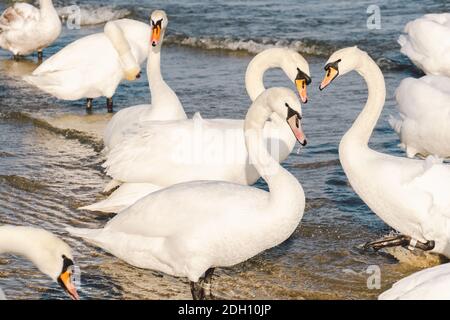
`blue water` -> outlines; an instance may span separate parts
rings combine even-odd
[[[301,225],[289,241],[236,267],[218,270],[213,287],[214,294],[221,298],[356,299],[373,299],[383,290],[369,290],[366,285],[367,276],[364,272],[369,265],[378,265],[382,272],[382,289],[386,289],[395,281],[417,270],[388,256],[363,252],[357,246],[386,234],[391,230],[372,213],[352,190],[338,161],[338,145],[341,137],[351,125],[367,98],[366,86],[358,75],[350,74],[322,94],[317,88],[323,75],[323,65],[334,50],[343,46],[357,45],[371,54],[383,69],[388,91],[386,105],[371,142],[372,147],[382,152],[402,156],[398,139],[387,123],[388,116],[395,113],[394,92],[402,78],[421,75],[400,52],[396,41],[406,23],[426,13],[450,11],[450,3],[446,1],[282,1],[137,1],[85,1],[77,3],[88,12],[106,6],[105,12],[128,11],[127,17],[147,21],[152,9],[165,9],[170,21],[162,59],[164,77],[181,99],[189,116],[198,111],[206,118],[243,118],[250,103],[244,88],[245,69],[254,54],[273,45],[282,45],[300,50],[310,63],[313,83],[309,91],[310,102],[304,106],[304,128],[310,144],[298,154],[293,153],[285,165],[301,182],[307,195],[307,210]],[[83,272],[81,298],[132,299],[190,298],[186,281],[131,267],[111,256],[64,233],[63,226],[67,224],[94,227],[103,226],[110,216],[77,211],[77,207],[91,203],[101,197],[100,192],[108,179],[101,170],[102,159],[98,142],[85,134],[67,130],[59,130],[45,122],[36,120],[75,115],[84,121],[105,117],[104,100],[95,101],[93,116],[86,116],[83,101],[71,102],[57,100],[25,84],[19,76],[30,72],[37,66],[35,56],[16,62],[11,61],[9,53],[0,50],[0,223],[41,226],[62,236],[75,249],[77,261]],[[0,286],[12,299],[49,298],[66,298],[57,286],[21,258],[8,256],[0,258]],[[145,75],[139,81],[121,84],[115,97],[116,110],[151,100]],[[104,25],[84,25],[80,30],[64,30],[62,36],[45,53],[46,58],[79,37],[101,31]],[[377,3],[381,10],[381,30],[367,30],[367,6]],[[281,72],[273,71],[266,76],[266,86],[292,86]],[[56,1],[58,7],[72,5],[73,1]],[[0,0],[0,9],[4,9],[9,2]]]

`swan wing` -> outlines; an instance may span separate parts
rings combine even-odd
[[[429,156],[424,163],[424,172],[411,181],[410,186],[415,189],[419,190],[430,196],[432,200],[431,208],[433,211],[437,211],[443,216],[450,219],[450,167],[442,163],[442,160],[432,156]]]
[[[166,185],[185,181],[200,180],[192,178],[197,176],[192,170],[201,169],[205,174],[198,173],[201,176],[208,177],[206,169],[201,167],[207,164],[211,164],[211,170],[221,172],[228,170],[214,161],[216,160],[222,163],[225,155],[219,154],[228,148],[233,148],[230,153],[236,161],[241,161],[244,167],[247,157],[243,133],[243,120],[205,120],[197,118],[191,120],[171,121],[158,122],[154,121],[137,124],[135,129],[132,128],[123,133],[124,137],[122,142],[114,147],[109,153],[104,165],[108,174],[117,180],[131,182],[150,182],[159,185]],[[216,174],[210,178],[215,181]]]
[[[443,265],[421,271],[403,279],[393,285],[392,289],[385,292],[378,298],[381,300],[417,299],[421,300],[428,299],[450,299],[450,293],[447,289],[450,284],[450,264]]]
[[[449,65],[450,61],[450,22],[450,13],[439,15],[428,15],[410,22],[406,25],[405,30],[406,35],[400,37],[399,42],[402,47],[401,51],[408,56],[411,60],[428,74],[440,74],[445,75],[450,73],[450,69]]]
[[[438,118],[444,117],[446,121],[450,120],[450,78],[442,76],[426,76],[420,79],[408,78],[402,81],[396,92],[396,97],[398,104],[398,108],[403,118],[407,118],[419,120],[427,116],[432,116]],[[439,115],[435,113],[439,111]]]
[[[242,219],[255,217],[249,213],[261,211],[262,215],[267,204],[269,194],[264,191],[251,187],[223,182],[207,181],[198,181],[173,186],[151,194],[140,200],[132,206],[120,213],[106,225],[105,230],[149,237],[167,237],[179,235],[194,229],[196,225],[204,226],[209,223],[223,226],[219,221],[245,224]]]

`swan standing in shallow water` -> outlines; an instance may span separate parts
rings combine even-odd
[[[188,119],[181,103],[176,94],[166,83],[162,78],[160,62],[161,58],[161,50],[165,32],[168,25],[168,18],[164,11],[160,10],[153,11],[150,18],[151,26],[151,38],[146,39],[145,44],[149,46],[148,52],[147,69],[147,73],[152,100],[152,104],[146,104],[134,106],[123,109],[116,114],[107,125],[104,135],[104,141],[105,149],[109,150],[121,142],[126,131],[144,121],[184,120]],[[147,40],[150,39],[150,44]]]
[[[118,86],[123,79],[131,81],[139,77],[141,63],[147,58],[148,52],[147,40],[150,36],[150,27],[144,23],[128,19],[122,19],[106,23],[104,32],[84,37],[70,44],[48,59],[29,76],[24,78],[27,82],[56,97],[63,100],[75,100],[87,98],[87,109],[91,110],[93,99],[103,96],[107,98],[108,113],[113,111],[113,102],[112,98]]]
[[[420,18],[410,22],[406,25],[405,30],[406,35],[400,36],[399,43],[401,46],[401,52],[409,57],[412,62],[419,68],[429,75],[442,75],[450,77],[450,13],[445,13],[441,14],[428,14]]]
[[[0,254],[8,253],[21,255],[28,259],[43,273],[47,275],[54,281],[58,283],[69,295],[72,299],[79,300],[75,285],[71,281],[74,266],[72,253],[70,247],[64,242],[51,233],[44,230],[30,227],[10,226],[0,226]]]
[[[399,281],[389,290],[379,296],[379,300],[450,300],[450,292],[448,289],[450,285],[450,264],[449,263],[435,267],[427,269],[416,273]]]
[[[341,163],[351,185],[355,191],[370,208],[375,213],[390,226],[404,235],[368,244],[368,246],[378,249],[388,246],[402,245],[419,248],[450,256],[450,171],[450,167],[445,165],[440,161],[431,157],[425,161],[396,157],[371,150],[368,146],[368,142],[372,134],[384,106],[386,92],[384,78],[380,69],[367,53],[355,47],[341,49],[333,54],[325,67],[326,75],[320,87],[321,90],[328,86],[334,79],[355,69],[365,80],[368,86],[368,100],[363,110],[350,129],[342,139],[339,149]]]
[[[271,88],[259,96],[249,109],[245,122],[246,145],[252,162],[268,184],[270,192],[247,186],[225,182],[213,181],[199,181],[179,184],[148,195],[110,220],[104,228],[95,230],[68,228],[68,232],[83,238],[136,267],[160,271],[173,276],[186,277],[191,281],[191,290],[194,299],[206,298],[202,282],[210,282],[213,268],[233,266],[283,242],[289,238],[299,225],[305,208],[305,195],[302,187],[295,177],[282,167],[268,154],[264,140],[263,129],[266,121],[274,112],[289,124],[292,133],[302,145],[306,145],[306,140],[301,127],[301,105],[293,91],[283,88]],[[199,280],[204,274],[206,279]]]
[[[393,128],[399,135],[402,143],[401,145],[406,151],[408,157],[412,158],[418,155],[424,156],[433,155],[443,158],[450,158],[450,78],[442,76],[426,76],[419,79],[407,78],[401,82],[396,94],[401,120],[391,118],[390,123]]]
[[[180,121],[141,123],[138,128],[120,138],[124,140],[109,153],[105,164],[108,174],[116,179],[106,187],[105,192],[125,181],[108,199],[80,209],[96,211],[117,212],[124,209],[146,195],[167,186],[183,182],[202,180],[216,180],[251,185],[260,178],[258,171],[249,163],[243,128],[244,120],[216,119],[204,120],[197,114],[193,119]],[[267,49],[255,57],[249,64],[246,74],[246,89],[253,102],[265,89],[263,81],[265,72],[272,68],[281,68],[296,86],[302,101],[307,102],[307,86],[310,82],[308,63],[301,55],[294,51],[282,48]],[[272,156],[283,162],[295,147],[296,139],[292,136],[291,131],[285,120],[273,114],[270,122],[265,123],[264,136],[270,146],[280,146],[278,151],[275,147],[271,152]],[[206,154],[213,149],[217,156],[211,157]]]
[[[39,0],[40,10],[27,3],[16,3],[11,7],[5,10],[0,17],[0,47],[13,53],[14,56],[22,56],[31,54],[37,51],[39,60],[42,60],[43,56],[42,50],[49,46],[59,37],[62,28],[60,20],[56,10],[53,5],[52,0]]]

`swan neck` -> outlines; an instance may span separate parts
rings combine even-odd
[[[250,62],[246,72],[245,81],[247,93],[252,101],[255,101],[266,89],[264,85],[264,75],[267,70],[274,68],[282,68],[286,73],[283,63],[284,59],[284,55],[280,51],[276,50],[269,50],[259,54]]]
[[[345,138],[364,146],[367,146],[371,136],[380,116],[384,106],[386,94],[385,81],[382,72],[375,62],[367,55],[361,67],[357,68],[356,70],[366,81],[368,88],[368,98],[365,106],[363,110],[355,121],[352,127],[348,132]]]
[[[40,7],[41,12],[56,11],[56,10],[53,4],[52,0],[41,0],[39,1]]]
[[[274,113],[260,97],[253,103],[248,112],[245,122],[245,135],[247,150],[248,150],[250,165],[251,163],[268,184],[270,192],[270,205],[278,210],[303,202],[304,202],[304,195],[303,190],[298,180],[279,164],[270,154],[267,150],[264,137],[263,129],[266,121]]]
[[[161,73],[161,48],[159,44],[157,47],[152,47],[150,48],[149,55],[147,63],[147,72],[149,79],[150,88],[151,90],[152,83],[155,82],[159,82],[163,81]]]
[[[169,87],[162,77],[161,68],[161,49],[164,36],[164,30],[160,42],[156,47],[151,46],[149,52],[147,64],[147,72],[152,101],[151,104],[151,113],[154,118],[160,120],[173,120],[186,119],[187,117],[183,107],[175,92]]]
[[[6,226],[0,226],[0,254],[5,254],[7,253],[20,255],[28,258],[32,256],[33,252],[33,243],[35,239],[30,239],[28,234],[17,229]]]

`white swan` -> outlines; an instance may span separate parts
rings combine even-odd
[[[450,77],[450,13],[444,13],[442,14],[428,14],[420,18],[410,22],[406,25],[405,30],[406,35],[401,35],[398,42],[401,46],[401,52],[409,57],[412,62],[419,68],[429,75],[442,75]]]
[[[301,114],[301,105],[293,91],[283,88],[272,88],[264,92],[250,107],[245,122],[246,143],[249,155],[256,168],[268,184],[270,192],[247,186],[225,182],[213,181],[197,181],[176,185],[148,195],[110,220],[104,228],[96,230],[69,228],[70,233],[79,236],[111,253],[119,258],[136,267],[160,271],[173,276],[186,277],[194,284],[205,274],[208,282],[212,273],[210,268],[233,266],[283,242],[295,231],[302,218],[305,206],[305,196],[302,187],[295,177],[282,167],[268,153],[264,142],[263,129],[266,121],[273,112],[288,122],[294,136],[299,137],[301,144],[307,144],[300,124]],[[204,298],[204,291],[193,285],[192,292],[194,298]]]
[[[412,158],[417,155],[425,156],[434,155],[444,158],[450,158],[450,78],[442,76],[426,76],[419,79],[408,78],[402,81],[396,93],[401,120],[390,118],[390,124],[399,135],[402,143],[401,145],[406,151],[408,157]]]
[[[47,275],[61,286],[69,295],[73,299],[79,299],[75,286],[72,281],[73,268],[74,266],[72,253],[70,247],[64,242],[50,232],[40,229],[30,227],[12,226],[0,226],[0,254],[10,253],[23,256],[30,260],[41,272]]]
[[[13,53],[14,56],[22,56],[31,54],[37,51],[39,59],[42,60],[42,50],[49,46],[59,37],[62,28],[60,20],[56,10],[53,5],[52,0],[39,0],[40,6],[40,10],[27,3],[16,3],[4,11],[0,17],[0,47]]]
[[[446,264],[431,268],[418,272],[397,282],[392,288],[379,296],[379,300],[450,300],[450,292],[448,289],[450,285],[450,264]]]
[[[122,141],[124,133],[129,129],[134,127],[139,123],[145,121],[183,120],[187,118],[182,105],[176,94],[166,83],[162,78],[160,62],[161,58],[161,49],[166,29],[168,25],[168,18],[163,10],[157,10],[151,13],[151,40],[146,41],[148,48],[147,73],[152,100],[152,104],[146,104],[134,106],[123,109],[116,114],[114,116],[108,124],[104,134],[104,141],[105,149],[109,150]]]
[[[376,249],[386,246],[399,245],[407,245],[433,251],[450,257],[450,178],[450,167],[445,165],[440,161],[431,157],[425,161],[396,157],[371,150],[368,146],[368,142],[384,106],[386,90],[383,74],[376,64],[367,53],[356,47],[341,49],[332,55],[326,67],[326,76],[321,86],[321,90],[327,86],[337,77],[355,70],[364,78],[368,86],[368,100],[365,107],[351,128],[342,139],[339,150],[340,158],[344,170],[354,190],[371,209],[376,214],[391,227],[405,235],[382,241],[371,243],[370,246]]]
[[[139,76],[140,65],[146,58],[148,54],[148,43],[150,36],[150,27],[144,23],[128,19],[122,19],[107,23],[103,32],[84,37],[70,44],[48,59],[29,76],[24,78],[27,82],[60,99],[67,100],[75,100],[87,98],[87,109],[92,108],[92,99],[104,96],[107,97],[108,112],[112,112],[113,103],[112,98],[118,86],[123,79],[132,80]]]
[[[225,119],[203,120],[198,114],[192,119],[183,121],[142,123],[122,137],[123,141],[109,153],[105,164],[108,174],[115,179],[104,191],[126,182],[107,199],[82,209],[96,211],[117,212],[127,207],[146,195],[167,186],[183,182],[201,180],[218,180],[250,185],[254,184],[260,176],[256,169],[249,163],[243,130],[244,120],[229,120]],[[265,51],[257,55],[248,66],[246,74],[246,89],[253,102],[265,90],[263,80],[265,72],[271,68],[282,68],[290,80],[295,83],[303,102],[307,102],[307,86],[310,82],[308,62],[295,51],[283,48],[274,48]],[[271,121],[266,123],[264,134],[271,148],[272,156],[283,162],[293,150],[296,141],[285,121],[274,114]]]

